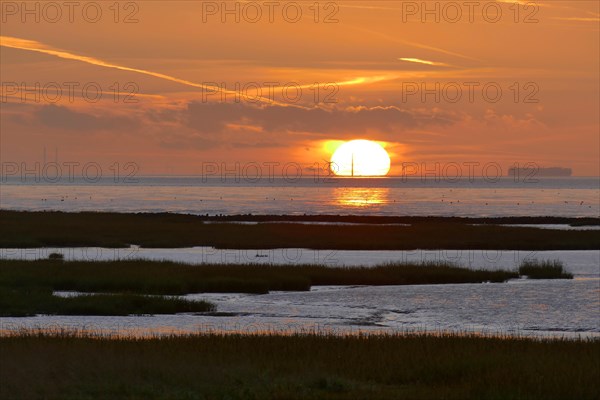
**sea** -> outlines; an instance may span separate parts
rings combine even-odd
[[[281,178],[250,180],[237,177],[184,177],[138,177],[127,180],[103,177],[96,180],[62,177],[56,181],[4,177],[1,182],[0,208],[14,210],[106,211],[121,212],[170,212],[200,215],[265,214],[301,215],[307,214],[379,215],[460,216],[474,217],[535,216],[596,217],[600,214],[600,177],[578,177],[523,179],[506,178],[486,179],[480,178],[451,180],[432,177],[416,178],[399,177],[373,178],[285,179]]]

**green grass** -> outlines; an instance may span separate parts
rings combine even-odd
[[[537,223],[544,222],[580,224],[598,224],[599,219],[515,218],[465,218],[411,217],[303,216],[257,217],[244,216],[232,218],[260,221],[267,220],[284,220],[296,222],[307,220],[351,222],[368,222],[372,225],[341,225],[334,228],[326,225],[312,225],[293,223],[264,223],[253,225],[218,223],[207,224],[203,221],[229,221],[231,217],[215,218],[177,214],[133,214],[85,212],[79,213],[47,212],[21,212],[0,210],[0,247],[6,248],[59,247],[73,247],[92,246],[120,248],[135,244],[148,248],[167,247],[211,246],[219,248],[254,249],[288,248],[375,250],[452,249],[526,250],[595,249],[600,248],[600,230],[577,231],[501,226],[494,224],[513,223]],[[382,225],[386,223],[410,223],[410,226]]]
[[[598,399],[600,395],[600,340],[540,340],[516,338],[480,337],[472,335],[373,335],[367,336],[285,335],[208,335],[144,339],[122,338],[101,339],[93,335],[35,333],[0,338],[0,397],[15,399],[165,399],[374,399],[583,399]]]
[[[573,275],[565,271],[563,263],[559,260],[548,260],[540,261],[535,259],[533,260],[524,260],[519,267],[519,274],[526,276],[530,279],[572,279]]]
[[[63,261],[64,259],[64,255],[60,253],[52,252],[54,253],[50,253],[48,257],[49,260],[59,261]]]
[[[191,301],[175,297],[155,296],[147,296],[131,294],[105,294],[83,295],[72,297],[64,297],[54,296],[51,289],[35,287],[14,289],[0,287],[0,317],[15,317],[30,316],[38,314],[53,315],[90,315],[117,316],[151,314],[172,314],[184,312],[206,312],[215,310],[214,304],[203,301]]]
[[[307,291],[314,285],[394,285],[499,282],[518,277],[516,272],[502,271],[476,270],[454,266],[448,263],[389,264],[375,267],[333,267],[314,265],[234,265],[210,264],[190,265],[165,261],[131,260],[98,262],[84,261],[57,262],[49,260],[26,261],[18,260],[0,260],[0,287],[18,288],[23,287],[46,287],[55,290],[67,290],[84,292],[153,294],[160,295],[180,295],[189,293],[218,292],[251,293],[262,294],[273,290],[290,291]]]

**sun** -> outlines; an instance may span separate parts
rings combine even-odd
[[[344,143],[337,148],[330,159],[332,172],[339,176],[386,176],[390,169],[390,158],[388,153],[379,143],[368,140],[353,140]]]

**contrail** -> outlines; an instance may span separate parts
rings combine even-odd
[[[572,21],[591,22],[600,22],[600,18],[598,17],[552,17],[552,19],[559,20],[568,21]]]
[[[432,46],[424,44],[401,39],[397,38],[381,32],[352,25],[344,24],[352,29],[369,33],[369,34],[378,36],[386,40],[393,42],[398,43],[409,46],[419,48],[457,57],[474,61],[481,61],[483,60],[474,57]]]
[[[121,97],[133,97],[137,98],[137,97],[153,99],[158,100],[163,100],[167,98],[162,95],[149,94],[133,92],[129,92],[113,91],[109,92],[101,90],[99,90],[96,92],[102,95],[111,95]],[[54,87],[48,88],[50,87],[38,87],[25,85],[20,87],[20,90],[26,90],[27,92],[31,92],[35,91],[46,94],[49,92],[56,94],[60,92]],[[18,99],[24,100],[22,96],[21,97],[16,94],[5,93],[3,98]]]
[[[222,88],[194,82],[168,75],[143,69],[129,67],[108,62],[96,58],[76,54],[63,50],[53,48],[37,41],[29,40],[6,36],[0,36],[0,46],[42,53],[65,59],[78,61],[93,65],[142,74],[192,87],[210,91],[212,93],[216,92],[238,96],[250,101],[258,101],[274,105],[307,108],[296,104],[290,104],[281,102],[261,96],[250,96],[241,92],[229,90]],[[330,84],[341,86],[371,83],[394,78],[390,77],[374,76],[376,77],[361,77],[351,80],[339,82],[331,82]],[[313,87],[314,84],[300,86],[300,88],[306,88]]]
[[[360,77],[353,79],[345,81],[341,81],[328,83],[321,83],[317,85],[321,87],[325,87],[333,85],[337,87],[338,86],[350,86],[364,84],[375,83],[398,79],[399,75],[389,75],[382,75],[366,77]],[[315,84],[313,82],[312,84],[296,85],[293,87],[303,89],[310,89],[314,88]],[[272,89],[282,89],[286,87],[281,86],[277,86]]]
[[[156,72],[114,64],[92,57],[84,56],[57,49],[54,49],[42,43],[36,41],[4,36],[0,36],[0,46],[37,52],[54,56],[65,59],[78,61],[94,65],[142,74],[205,90],[209,90],[213,92],[216,90],[222,93],[240,96],[249,99],[280,105],[284,105],[273,100],[259,96],[257,97],[251,97],[242,93],[208,85],[196,83],[191,81]]]
[[[433,66],[452,67],[450,64],[445,63],[441,62],[437,62],[415,58],[397,58],[401,61],[402,61],[421,64]]]

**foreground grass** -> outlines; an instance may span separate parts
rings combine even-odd
[[[153,294],[160,295],[178,295],[203,292],[266,293],[273,290],[292,291],[307,291],[314,285],[392,285],[503,282],[518,276],[517,272],[503,271],[476,270],[454,266],[448,263],[389,264],[376,267],[333,267],[314,265],[236,265],[210,264],[190,265],[165,261],[131,260],[98,262],[90,261],[75,261],[67,262],[47,260],[28,261],[16,260],[0,260],[0,287],[18,288],[41,287],[57,290],[88,292]]]
[[[597,249],[600,245],[600,230],[576,231],[503,226],[495,225],[510,223],[568,223],[575,225],[600,223],[600,218],[494,218],[418,217],[299,216],[269,217],[247,216],[218,218],[176,214],[151,214],[32,212],[0,211],[0,248],[63,247],[93,246],[106,247],[128,247],[131,243],[146,247],[168,247],[211,246],[219,248],[252,249],[284,248],[289,247],[319,249],[390,250],[435,249],[481,249],[526,250]],[[264,223],[253,225],[218,223],[205,224],[204,221],[218,222],[233,219],[259,221],[314,221],[363,222],[371,225],[336,225],[334,235],[331,226],[293,223]],[[411,226],[383,225],[386,223],[407,223]]]
[[[470,399],[597,399],[600,395],[600,341],[539,340],[450,335],[380,335],[376,336],[274,335],[210,335],[145,339],[101,339],[94,337],[27,333],[0,339],[0,397],[15,399],[261,399]]]
[[[20,288],[16,290],[0,286],[0,317],[6,316],[19,317],[39,314],[50,315],[90,315],[117,316],[151,314],[172,314],[184,312],[200,312],[215,311],[214,305],[204,301],[191,301],[174,297],[156,296],[146,296],[130,294],[107,294],[83,295],[72,297],[60,297],[52,295],[52,290],[35,287],[26,289]]]
[[[531,279],[573,279],[573,274],[566,272],[563,263],[559,260],[546,260],[542,261],[536,260],[524,260],[519,268],[519,274],[526,276]]]

